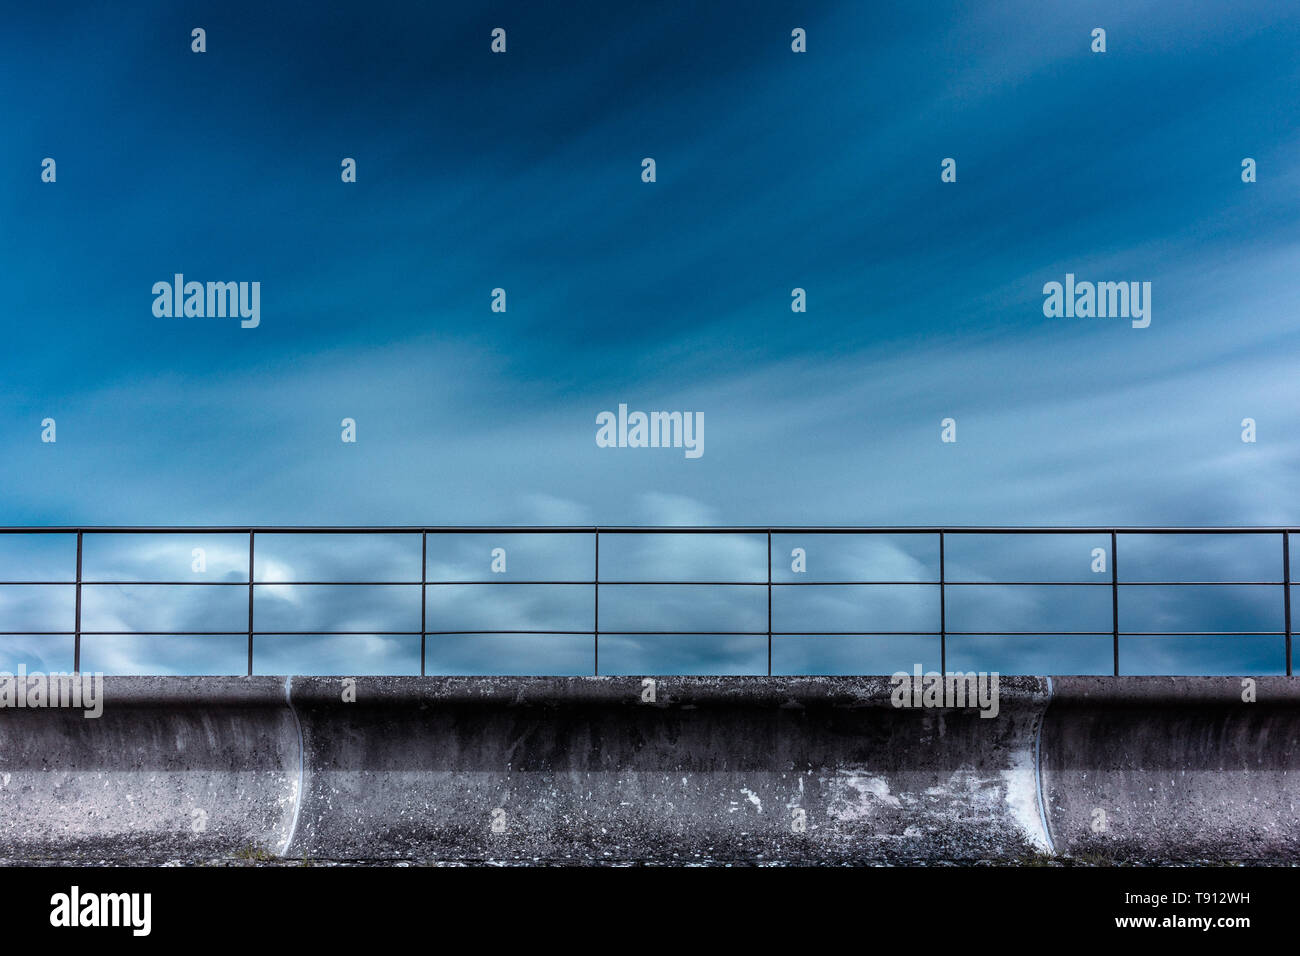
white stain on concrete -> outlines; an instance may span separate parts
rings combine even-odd
[[[1046,852],[1051,850],[1047,835],[1043,830],[1044,822],[1038,806],[1038,784],[1032,752],[1019,750],[1014,753],[1011,769],[1001,771],[1005,789],[1005,801],[1012,817],[1029,842],[1039,851]]]
[[[880,807],[899,808],[903,805],[899,797],[892,794],[886,778],[855,770],[841,770],[831,784],[832,794],[828,811],[832,819],[843,822],[873,819]]]

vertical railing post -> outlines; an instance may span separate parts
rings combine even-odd
[[[80,673],[81,633],[82,599],[83,533],[78,529],[76,544],[75,609],[74,634],[74,673]]]
[[[594,598],[593,647],[594,666],[593,671],[594,676],[599,676],[599,586],[600,582],[599,575],[599,528],[594,528],[594,578],[593,582]]]
[[[247,668],[247,675],[252,676],[253,670],[254,605],[254,544],[255,532],[250,529],[249,534],[249,563],[248,598]]]
[[[1284,622],[1285,628],[1285,671],[1287,676],[1292,676],[1292,632],[1289,547],[1289,530],[1284,530],[1282,535],[1283,549]]]
[[[420,676],[426,676],[426,649],[427,627],[426,615],[427,605],[427,531],[422,531],[421,585],[421,646],[420,651],[421,663]]]
[[[768,528],[767,535],[767,673],[770,678],[772,674],[772,632],[773,628],[772,623],[772,531]]]
[[[939,569],[941,661],[940,673],[946,675],[946,579],[945,554],[945,536],[942,528],[939,533]]]
[[[1117,537],[1116,532],[1113,528],[1110,533],[1111,552],[1110,556],[1112,576],[1112,627],[1113,649],[1113,676],[1120,676],[1119,655],[1118,598],[1117,555]]]

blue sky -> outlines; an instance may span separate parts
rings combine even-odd
[[[0,379],[0,507],[5,524],[1297,524],[1300,428],[1294,358],[1298,337],[1300,16],[1280,3],[745,4],[467,4],[157,4],[122,10],[89,4],[11,12],[0,45],[0,203],[6,343]],[[704,413],[706,454],[692,461],[673,449],[597,448],[595,416],[619,406]],[[1044,317],[1042,286],[1070,272],[1087,279],[1152,282],[1152,323]],[[190,279],[261,282],[262,323],[153,316],[151,285],[180,271]],[[490,54],[490,30],[507,29],[508,53]],[[358,182],[340,182],[341,158],[357,159]],[[957,159],[957,183],[939,182],[942,158]],[[792,288],[807,289],[808,312],[790,312]],[[207,29],[207,53],[189,51],[194,26]],[[790,51],[793,27],[807,29],[808,53]],[[1090,52],[1092,28],[1107,29],[1107,53]],[[39,441],[44,417],[57,419],[57,443]],[[342,418],[356,419],[358,442],[340,442]],[[58,182],[41,183],[40,161],[57,160]],[[957,420],[957,443],[939,441],[944,417]],[[1257,160],[1258,182],[1241,182],[1242,158]],[[1257,420],[1258,442],[1241,442],[1242,418]],[[642,158],[656,158],[657,182],[641,182]],[[507,312],[489,309],[495,287],[507,289]]]

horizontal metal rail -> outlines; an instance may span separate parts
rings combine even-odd
[[[947,638],[969,636],[1112,636],[1115,674],[1120,674],[1120,637],[1264,636],[1285,638],[1285,673],[1292,674],[1290,535],[1296,528],[1228,526],[1182,527],[1142,526],[1109,527],[1043,526],[325,526],[88,526],[0,527],[0,535],[69,535],[76,540],[76,574],[70,579],[0,579],[0,587],[75,587],[75,619],[71,630],[3,629],[0,635],[73,636],[75,670],[80,668],[82,636],[247,636],[249,674],[253,673],[256,636],[325,635],[421,636],[421,673],[425,672],[426,644],[429,637],[460,635],[571,635],[593,637],[593,671],[599,673],[599,635],[705,635],[766,637],[769,674],[774,639],[804,636],[938,636],[941,668],[946,670]],[[331,535],[420,536],[421,576],[416,579],[340,580],[257,580],[257,538],[274,535]],[[935,536],[939,559],[937,579],[783,580],[774,576],[772,553],[773,536],[898,535]],[[1282,539],[1281,578],[1234,580],[1121,580],[1118,573],[1118,541],[1125,536],[1276,535]],[[429,578],[428,537],[439,535],[589,535],[593,543],[593,575],[589,578]],[[755,545],[766,545],[766,575],[747,580],[601,577],[600,537],[639,535],[714,535],[755,536]],[[247,537],[248,575],[231,580],[92,578],[84,576],[86,536],[200,535]],[[418,588],[421,593],[421,630],[275,630],[255,627],[255,598],[259,588],[322,587]],[[1099,580],[951,579],[946,576],[945,538],[970,535],[998,537],[1057,535],[1093,536],[1104,543],[1110,574]],[[637,630],[601,626],[600,588],[687,587],[766,588],[768,625],[765,629],[719,630],[712,628]],[[102,630],[83,628],[83,602],[96,588],[189,587],[246,587],[248,594],[247,627],[236,630]],[[499,585],[592,587],[594,596],[591,628],[447,629],[429,625],[428,589]],[[939,630],[896,630],[865,627],[853,630],[778,630],[773,627],[773,595],[799,587],[935,588],[939,598]],[[968,630],[948,628],[948,588],[1109,587],[1112,592],[1110,629]],[[1127,588],[1282,588],[1284,627],[1280,630],[1129,630],[1120,628],[1119,597]]]
[[[470,534],[493,533],[560,534],[768,534],[969,534],[1086,534],[1109,535],[1112,531],[1118,534],[1280,534],[1300,530],[1291,526],[962,526],[691,526],[684,525],[648,526],[356,526],[197,526],[0,526],[0,533],[25,534],[250,534]]]

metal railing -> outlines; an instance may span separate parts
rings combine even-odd
[[[1114,675],[1120,673],[1120,637],[1180,636],[1284,636],[1285,674],[1292,675],[1290,536],[1296,529],[1284,527],[953,527],[879,526],[875,527],[503,526],[360,527],[104,526],[98,527],[0,527],[0,555],[7,535],[76,535],[76,575],[70,580],[0,580],[0,589],[13,586],[75,586],[75,610],[72,630],[3,629],[6,622],[0,617],[0,635],[73,636],[74,670],[80,671],[82,636],[135,636],[152,635],[199,636],[238,635],[247,637],[247,673],[252,675],[255,639],[259,636],[364,634],[420,637],[421,675],[425,672],[427,641],[438,636],[532,634],[586,635],[592,637],[593,673],[600,674],[600,635],[737,635],[767,637],[767,671],[771,675],[773,640],[799,636],[930,636],[939,638],[941,672],[946,670],[949,637],[1036,635],[1108,635],[1112,638]],[[767,550],[767,580],[630,580],[601,578],[600,541],[602,535],[765,535]],[[97,535],[184,535],[247,535],[248,571],[246,580],[89,580],[82,577],[85,538]],[[419,536],[421,548],[421,580],[257,580],[257,535],[352,535]],[[772,536],[856,535],[934,536],[937,540],[938,574],[935,580],[773,580]],[[519,579],[430,579],[427,541],[430,535],[591,535],[594,573],[590,578],[555,580]],[[420,630],[262,630],[255,627],[255,594],[258,588],[307,585],[419,587],[421,597]],[[83,587],[173,585],[247,588],[248,601],[247,627],[239,630],[82,630]],[[1157,580],[1123,581],[1118,575],[1119,538],[1130,535],[1159,536],[1214,535],[1277,536],[1281,550],[1280,579],[1196,581]],[[768,625],[765,630],[670,629],[641,631],[601,627],[600,596],[601,586],[713,586],[766,588]],[[591,629],[442,629],[429,627],[428,596],[430,587],[481,585],[580,585],[592,588]],[[1054,535],[1092,535],[1108,539],[1107,574],[1099,580],[954,580],[947,577],[946,544],[953,536],[989,536]],[[929,586],[938,589],[938,630],[885,630],[868,627],[835,631],[773,630],[773,594],[786,588],[860,586],[868,587]],[[1283,630],[1122,630],[1120,626],[1120,587],[1175,587],[1272,586],[1280,588]],[[948,627],[948,589],[971,587],[1107,587],[1111,593],[1111,628],[1104,630],[953,630]]]

